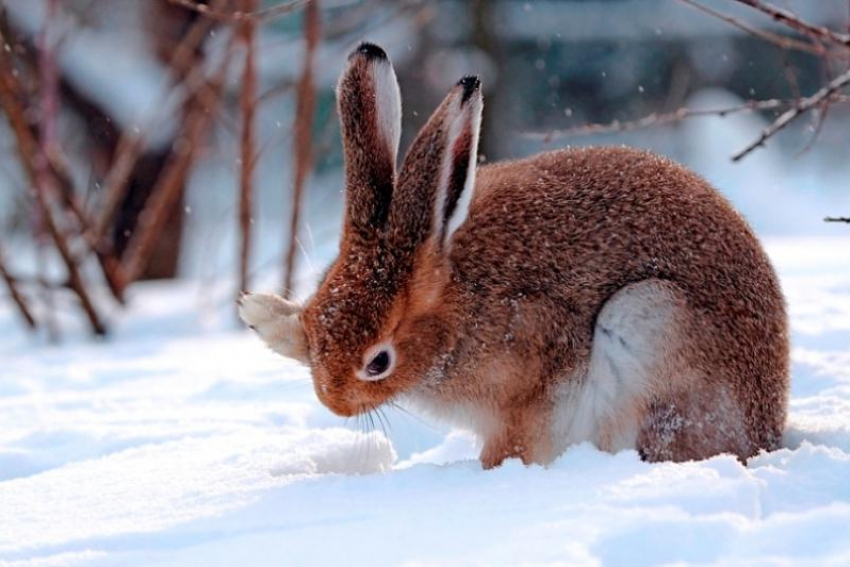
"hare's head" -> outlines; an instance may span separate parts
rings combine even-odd
[[[450,344],[445,322],[449,316],[440,310],[442,287],[448,278],[447,261],[452,235],[466,217],[473,187],[482,104],[478,78],[466,77],[453,88],[413,142],[398,174],[395,166],[401,127],[400,93],[394,70],[384,50],[366,42],[352,52],[336,90],[344,147],[346,212],[339,254],[315,294],[300,313],[291,317],[287,332],[296,337],[290,343],[304,346],[290,356],[299,356],[310,365],[318,398],[334,412],[346,416],[366,411],[411,388],[435,370]]]

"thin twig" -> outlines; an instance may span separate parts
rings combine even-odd
[[[734,0],[740,3],[748,6],[768,15],[776,21],[781,23],[808,37],[820,40],[825,40],[829,42],[850,48],[850,34],[846,34],[834,31],[828,28],[803,21],[791,12],[763,2],[760,0]]]
[[[228,23],[240,22],[248,20],[255,20],[268,19],[284,15],[292,12],[310,2],[310,0],[293,0],[263,9],[257,10],[240,10],[232,12],[226,12],[212,8],[205,4],[201,4],[193,0],[167,0],[172,4],[185,8],[206,16],[212,19]]]
[[[823,103],[819,106],[819,110],[813,110],[814,115],[812,119],[814,124],[812,134],[807,141],[803,148],[798,151],[795,156],[796,157],[802,156],[808,152],[814,147],[818,140],[825,124],[830,108],[828,101]]]
[[[733,156],[732,160],[737,162],[758,147],[762,146],[767,140],[800,116],[818,105],[826,101],[835,93],[850,83],[850,69],[833,80],[811,96],[800,100],[795,106],[784,113],[762,132],[758,139]]]
[[[825,217],[824,220],[826,222],[850,223],[850,217]]]
[[[54,344],[58,343],[61,337],[60,328],[57,315],[55,286],[50,283],[47,276],[48,267],[46,255],[47,249],[43,246],[39,246],[36,250],[36,261],[37,281],[44,306],[44,324],[46,328],[48,341]]]
[[[88,216],[76,195],[68,169],[58,144],[52,147],[46,155],[52,178],[58,187],[62,205],[69,214],[77,223],[81,234],[89,249],[94,253],[109,288],[113,296],[119,303],[124,304],[125,300],[124,294],[127,282],[122,268],[111,247],[104,242],[95,240],[92,228],[93,222]]]
[[[682,2],[694,8],[712,16],[754,36],[777,46],[783,49],[790,49],[812,53],[821,56],[831,54],[820,44],[812,44],[754,27],[738,19],[713,9],[694,0],[679,0]]]
[[[715,116],[724,117],[731,114],[764,110],[770,110],[789,107],[797,103],[797,100],[770,99],[766,100],[750,100],[740,105],[711,109],[692,109],[684,107],[668,113],[653,113],[638,119],[629,121],[613,121],[609,123],[602,123],[588,124],[575,127],[544,132],[526,132],[521,135],[527,138],[547,143],[557,139],[576,136],[629,131],[668,124],[695,117],[706,116]],[[833,103],[850,103],[850,96],[833,94],[828,100]]]
[[[245,53],[240,106],[242,114],[240,178],[239,221],[241,236],[239,263],[239,289],[237,296],[249,288],[248,269],[251,241],[251,231],[253,192],[253,178],[255,163],[255,154],[254,123],[257,101],[257,81],[255,63],[255,43],[256,21],[251,18],[240,21],[238,31]],[[256,0],[241,0],[240,7],[247,12],[253,12],[257,5]]]
[[[293,150],[295,162],[288,249],[285,258],[283,288],[284,297],[291,297],[294,275],[298,233],[305,182],[312,168],[313,148],[312,131],[316,100],[315,86],[313,79],[313,69],[316,49],[320,38],[320,19],[319,0],[314,0],[306,8],[304,16],[304,29],[305,47],[302,73],[298,83],[294,130],[294,143]]]
[[[59,253],[68,270],[68,286],[78,296],[81,305],[88,318],[94,333],[98,335],[105,335],[107,330],[94,305],[87,291],[77,265],[64,234],[60,230],[53,217],[52,212],[43,192],[37,188],[34,192],[37,203],[41,211],[45,225],[54,242]]]
[[[13,302],[14,302],[21,316],[24,320],[29,328],[33,330],[37,329],[37,323],[28,306],[25,299],[20,293],[17,288],[17,284],[16,280],[9,272],[5,266],[3,260],[3,253],[0,249],[0,274],[8,289]]]

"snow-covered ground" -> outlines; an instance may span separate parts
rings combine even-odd
[[[198,282],[138,285],[131,305],[110,341],[99,343],[77,338],[53,348],[25,336],[8,304],[0,306],[0,564],[178,564],[182,565],[429,564],[598,564],[716,563],[729,564],[850,564],[850,237],[785,238],[767,241],[787,293],[794,332],[793,394],[786,449],[754,458],[744,467],[729,455],[687,464],[646,464],[631,450],[610,456],[588,445],[573,447],[548,469],[511,462],[497,470],[483,471],[477,461],[475,443],[468,436],[393,410],[367,434],[369,424],[336,419],[315,400],[307,371],[267,351],[253,335],[235,325],[229,291]]]

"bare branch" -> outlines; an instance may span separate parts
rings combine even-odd
[[[850,48],[850,35],[834,31],[828,28],[803,21],[791,12],[763,2],[760,0],[734,0],[740,3],[751,7],[763,13],[768,15],[775,20],[804,35],[817,40],[825,41]]]
[[[53,218],[53,214],[43,192],[37,188],[34,192],[37,203],[41,211],[48,232],[52,238],[60,255],[68,270],[68,284],[78,297],[81,305],[88,318],[94,333],[98,335],[105,335],[107,330],[90,297],[64,234],[61,231]]]
[[[601,124],[588,124],[566,129],[555,130],[547,132],[528,132],[521,134],[527,138],[547,143],[557,139],[576,136],[629,131],[673,123],[690,118],[704,116],[715,116],[724,117],[728,115],[737,113],[786,108],[796,104],[797,100],[770,99],[766,100],[751,100],[739,105],[721,108],[709,109],[692,109],[684,107],[669,113],[654,113],[638,119],[629,121],[617,121]],[[833,103],[850,103],[850,96],[834,94],[827,99]]]
[[[850,224],[850,217],[825,217],[824,220],[826,222],[831,222],[846,223]]]
[[[782,49],[789,50],[789,49],[807,52],[822,56],[832,54],[819,43],[814,44],[805,42],[756,28],[738,19],[713,9],[694,0],[679,0],[682,2],[694,8],[721,20],[758,38],[773,44]]]
[[[245,51],[244,65],[240,106],[242,115],[240,180],[239,221],[241,232],[241,240],[239,260],[239,290],[236,297],[249,289],[248,269],[251,241],[251,229],[253,190],[253,177],[255,162],[254,122],[257,102],[257,81],[255,63],[255,43],[256,21],[251,18],[240,21],[238,32]],[[257,5],[257,0],[241,0],[240,6],[247,12],[253,12]]]
[[[18,291],[15,278],[8,271],[3,262],[3,253],[0,249],[0,276],[6,284],[13,302],[17,307],[20,314],[29,328],[35,330],[37,327],[37,323],[28,306],[25,299]]]
[[[111,247],[105,243],[94,238],[93,223],[87,215],[83,206],[76,197],[70,175],[57,145],[53,148],[51,153],[46,156],[48,160],[53,179],[58,186],[63,206],[68,213],[76,220],[83,238],[90,250],[94,253],[109,288],[114,298],[122,305],[125,301],[124,293],[127,282],[122,268]]]
[[[817,142],[820,136],[829,113],[829,103],[825,102],[812,111],[813,116],[812,121],[814,125],[812,134],[807,141],[803,148],[798,151],[795,156],[796,157],[802,156],[811,150]]]
[[[774,121],[771,125],[764,129],[758,139],[732,157],[732,161],[739,161],[755,149],[763,145],[767,140],[807,111],[826,101],[835,93],[850,83],[850,69],[833,80],[810,97],[804,98]]]
[[[285,257],[283,290],[284,298],[291,295],[294,275],[296,252],[301,210],[305,183],[312,167],[313,153],[312,129],[316,102],[316,96],[313,78],[313,68],[316,50],[320,37],[320,16],[318,0],[314,0],[306,8],[304,22],[305,49],[302,74],[298,82],[296,109],[294,127],[294,144],[293,148],[295,167],[294,174],[288,249]]]

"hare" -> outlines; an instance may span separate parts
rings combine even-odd
[[[593,148],[552,151],[524,159],[476,166],[483,97],[478,78],[466,76],[451,90],[412,143],[398,172],[396,166],[401,124],[400,92],[392,65],[382,48],[364,42],[351,53],[336,90],[344,147],[346,209],[339,254],[315,293],[303,307],[270,294],[245,294],[240,301],[241,316],[273,350],[310,366],[317,396],[332,411],[344,417],[367,412],[389,401],[400,401],[474,431],[482,441],[481,464],[488,469],[516,456],[526,463],[549,463],[571,444],[588,440],[603,450],[636,449],[643,459],[685,461],[729,452],[741,459],[779,447],[785,423],[789,381],[787,318],[778,279],[752,230],[730,204],[697,175],[662,157],[628,148]]]

